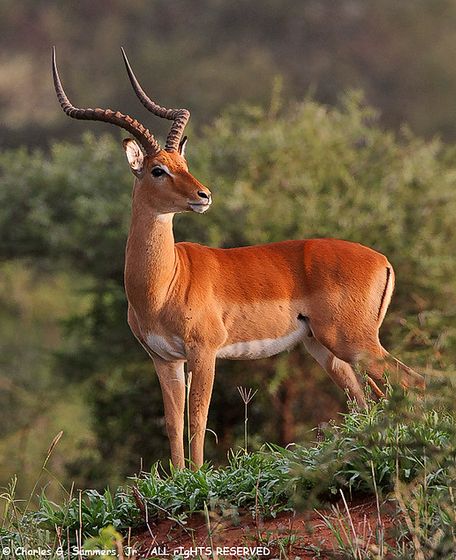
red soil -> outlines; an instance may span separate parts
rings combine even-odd
[[[312,558],[327,559],[344,558],[335,534],[323,520],[322,515],[336,527],[347,546],[349,542],[361,549],[365,556],[375,556],[380,552],[379,547],[383,541],[385,559],[388,546],[395,544],[394,527],[397,516],[395,506],[389,502],[381,504],[379,514],[375,500],[366,500],[348,503],[349,516],[342,501],[330,508],[300,513],[289,512],[280,514],[274,519],[260,520],[256,523],[251,514],[244,514],[239,517],[210,514],[208,523],[203,515],[193,516],[183,526],[173,521],[165,520],[149,523],[149,530],[132,539],[133,545],[139,554],[136,558],[209,558],[214,559],[271,558],[308,559]],[[255,550],[244,551],[235,547],[264,547],[256,550],[257,555],[252,554]],[[182,556],[173,556],[178,553]]]

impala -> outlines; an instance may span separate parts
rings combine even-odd
[[[176,213],[190,211],[201,214],[208,210],[212,201],[211,192],[190,173],[185,156],[186,137],[181,137],[190,114],[186,109],[165,109],[151,100],[140,86],[122,49],[123,57],[132,86],[143,105],[155,115],[173,121],[163,150],[148,129],[130,116],[107,109],[81,109],[73,106],[64,92],[57,69],[54,48],[52,64],[55,88],[62,110],[72,118],[102,121],[122,127],[134,137],[122,142],[134,179],[131,222],[125,254],[125,289],[128,302],[128,322],[133,333],[153,361],[162,390],[166,424],[174,466],[184,467],[184,448],[185,362],[192,377],[189,398],[192,466],[198,468],[203,462],[204,439],[217,359],[256,359],[275,355],[301,342],[339,387],[345,390],[361,406],[365,406],[363,387],[354,370],[361,364],[369,384],[378,397],[383,395],[381,386],[386,370],[395,373],[403,386],[423,386],[422,376],[390,355],[379,342],[379,329],[389,305],[394,286],[394,270],[385,256],[361,244],[335,239],[313,239],[277,242],[263,245],[228,249],[211,248],[193,243],[174,243],[173,218]]]

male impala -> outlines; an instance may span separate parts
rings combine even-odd
[[[184,467],[184,447],[183,443],[185,390],[184,363],[192,374],[189,402],[191,439],[191,461],[198,468],[203,462],[204,437],[217,357],[231,359],[254,359],[272,356],[301,342],[337,384],[363,407],[365,403],[362,386],[352,367],[362,362],[369,383],[376,394],[381,397],[380,383],[389,364],[400,376],[401,383],[406,386],[423,384],[421,376],[389,354],[381,346],[378,333],[393,292],[394,273],[391,265],[384,256],[360,244],[334,239],[313,239],[228,249],[211,248],[188,242],[174,244],[173,218],[176,213],[187,211],[202,213],[210,208],[211,192],[189,173],[184,153],[186,141],[182,134],[190,114],[186,109],[171,110],[159,106],[146,95],[137,80],[122,49],[130,81],[139,99],[153,114],[173,121],[163,150],[148,129],[126,114],[102,109],[78,109],[71,104],[62,87],[53,53],[53,78],[58,99],[64,112],[72,118],[104,121],[124,128],[136,138],[124,140],[123,144],[130,167],[135,176],[132,203],[132,214],[125,259],[125,289],[129,305],[128,322],[134,334],[154,362],[163,394],[166,423],[174,466]]]

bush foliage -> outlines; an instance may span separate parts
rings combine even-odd
[[[215,246],[227,247],[295,238],[330,236],[361,242],[386,254],[396,270],[397,288],[382,334],[385,345],[415,367],[444,370],[455,364],[456,352],[454,319],[456,307],[456,239],[453,220],[456,215],[456,149],[437,140],[423,141],[405,128],[397,135],[380,127],[375,113],[356,92],[343,97],[338,108],[329,108],[310,99],[287,106],[276,92],[268,107],[237,106],[227,110],[196,138],[190,138],[188,157],[191,171],[213,191],[214,205],[206,215],[178,215],[175,220],[176,239],[196,241]],[[126,305],[122,282],[124,246],[128,229],[132,181],[118,137],[86,135],[77,144],[55,143],[49,153],[19,149],[0,153],[0,218],[1,256],[54,272],[63,270],[85,278],[85,311],[66,318],[67,345],[58,349],[53,368],[56,385],[79,384],[90,403],[95,440],[81,444],[81,459],[66,466],[73,479],[98,485],[138,470],[141,455],[146,466],[168,454],[162,419],[161,397],[147,357],[138,348],[126,324]],[[242,438],[242,408],[235,385],[263,387],[251,407],[252,438],[287,443],[293,438],[302,438],[308,426],[329,418],[344,397],[327,388],[326,380],[298,349],[287,356],[255,363],[220,363],[209,426],[217,432],[222,443],[217,449],[210,442],[208,456],[222,461],[227,448]],[[286,417],[290,429],[281,432]]]

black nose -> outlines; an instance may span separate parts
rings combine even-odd
[[[197,193],[200,198],[208,200],[210,199],[210,195],[203,191],[198,191]]]

